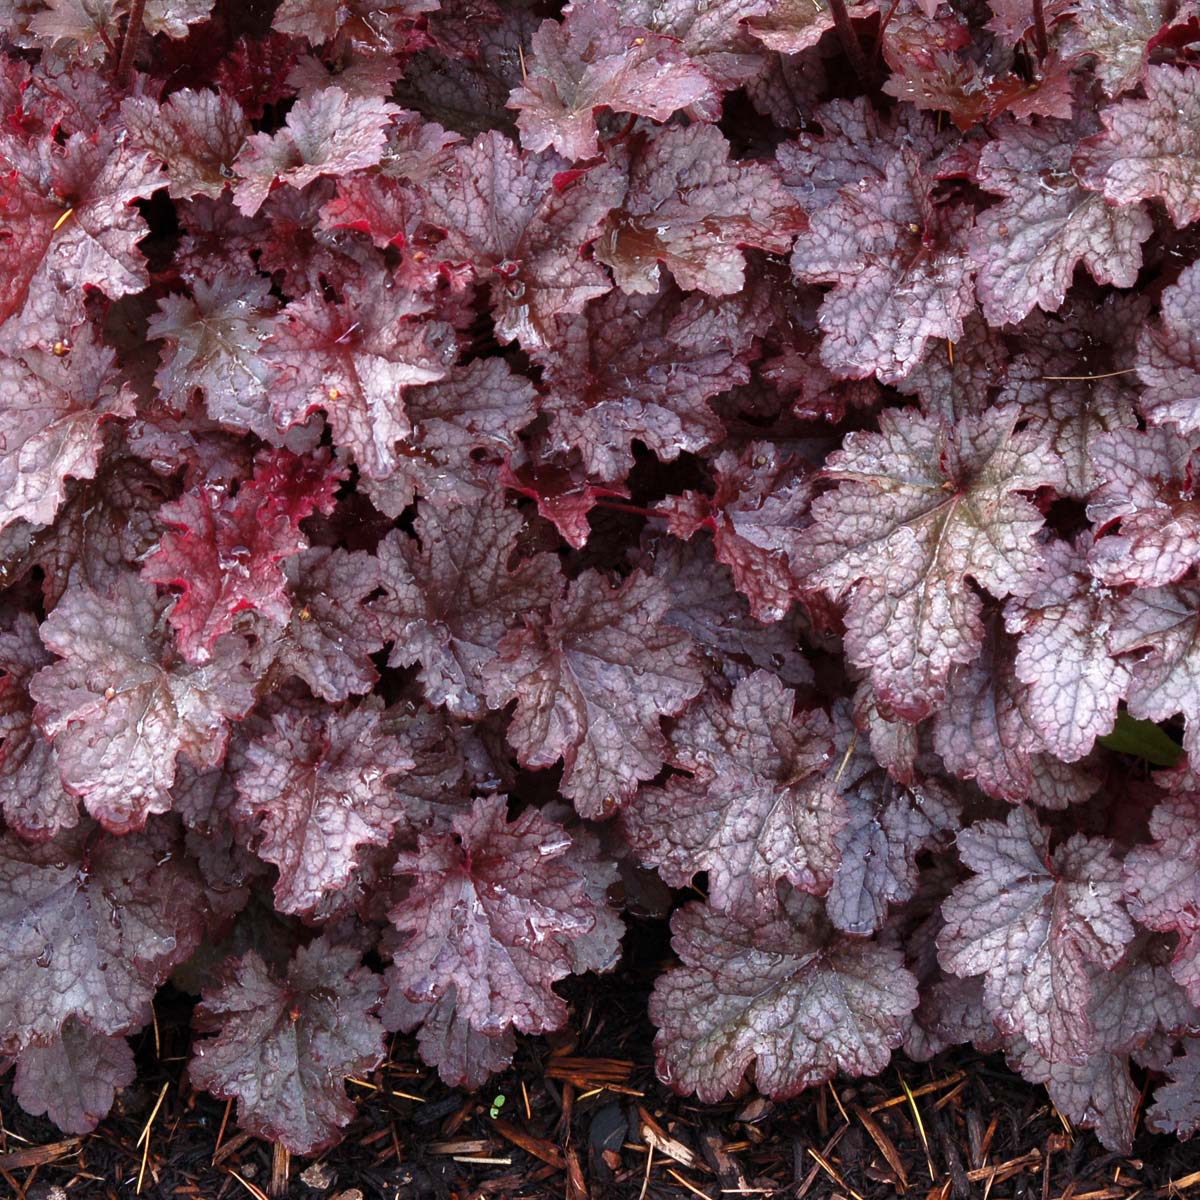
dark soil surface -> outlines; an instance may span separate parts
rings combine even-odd
[[[870,1200],[903,1195],[932,1200],[1129,1200],[1177,1194],[1200,1198],[1200,1139],[1190,1145],[1141,1132],[1132,1157],[1109,1154],[1089,1132],[1075,1129],[1053,1109],[1044,1090],[1014,1077],[1000,1056],[984,1057],[964,1047],[921,1065],[898,1056],[885,1074],[872,1080],[841,1080],[787,1102],[770,1103],[750,1090],[719,1105],[703,1106],[669,1092],[655,1077],[644,1001],[655,963],[644,970],[572,981],[572,1026],[552,1039],[523,1039],[514,1068],[475,1095],[448,1088],[416,1059],[411,1038],[395,1037],[388,1061],[367,1079],[347,1083],[360,1111],[340,1145],[316,1161],[295,1159],[237,1131],[235,1109],[191,1088],[186,1071],[190,998],[167,990],[156,1007],[157,1047],[152,1030],[139,1040],[140,1082],[121,1095],[116,1111],[90,1137],[67,1139],[45,1120],[30,1118],[13,1102],[9,1086],[0,1088],[0,1196],[23,1200],[194,1197],[211,1200],[281,1197],[312,1200],[468,1200],[478,1197],[584,1200],[687,1200],[756,1197]]]

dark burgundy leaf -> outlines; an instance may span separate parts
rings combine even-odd
[[[371,605],[385,639],[392,642],[389,666],[421,664],[420,679],[429,703],[443,706],[455,717],[479,720],[486,712],[484,674],[506,633],[548,609],[561,593],[562,581],[557,559],[545,552],[509,565],[526,524],[500,491],[491,491],[473,507],[440,508],[423,506],[415,527],[417,541],[396,530],[379,545],[380,580],[384,595]]]
[[[592,880],[586,847],[581,851],[563,828],[530,808],[510,823],[502,796],[476,800],[471,810],[453,819],[453,832],[419,834],[418,850],[399,855],[396,872],[414,877],[407,897],[390,913],[397,930],[410,935],[396,954],[389,982],[411,1002],[430,1005],[453,991],[456,1015],[478,1033],[499,1038],[510,1025],[527,1033],[560,1027],[566,1017],[566,1005],[551,986],[576,968],[570,947],[600,927],[608,931],[606,959],[612,965],[621,923],[605,919],[605,897]]]
[[[534,152],[551,148],[571,159],[588,159],[599,152],[594,113],[601,107],[620,113],[635,113],[664,122],[675,111],[693,104],[710,106],[716,102],[712,81],[690,58],[675,39],[627,22],[619,6],[610,0],[593,0],[571,6],[561,21],[544,21],[531,38],[531,53],[526,54],[524,83],[512,92],[508,106],[517,110],[522,144]]]
[[[627,293],[648,294],[659,292],[662,266],[666,267],[682,289],[697,289],[715,297],[739,293],[745,282],[745,247],[751,246],[782,254],[791,248],[794,235],[806,225],[803,210],[785,193],[771,167],[764,163],[732,161],[727,139],[713,126],[696,125],[661,130],[633,152],[624,200],[610,218],[595,255],[612,269],[618,286]]]
[[[228,735],[228,720],[242,717],[253,704],[252,678],[244,665],[245,642],[233,636],[216,641],[202,667],[179,659],[162,614],[167,603],[134,576],[125,575],[105,594],[81,586],[69,588],[41,628],[42,642],[61,659],[37,672],[29,684],[38,724],[53,739],[64,786],[82,797],[87,810],[115,834],[141,828],[148,814],[169,811],[177,757],[182,753],[198,766],[214,766],[223,755]]]
[[[503,703],[515,696],[517,705],[507,736],[523,766],[550,767],[561,757],[565,766],[561,790],[585,817],[609,813],[630,797],[640,781],[654,777],[666,758],[667,746],[660,729],[660,717],[678,714],[703,686],[703,676],[689,637],[678,628],[661,623],[669,602],[664,587],[637,571],[614,589],[599,572],[589,571],[572,582],[564,599],[553,604],[550,620],[506,635],[498,655],[484,671],[490,701]]]
[[[75,1017],[69,1017],[56,1037],[45,1045],[32,1044],[21,1052],[14,1082],[14,1094],[25,1111],[36,1116],[45,1115],[64,1132],[71,1134],[90,1134],[111,1109],[116,1093],[134,1081],[136,1074],[133,1053],[124,1037],[95,1033]]]
[[[282,980],[271,973],[254,950],[228,965],[226,980],[207,992],[194,1018],[197,1030],[215,1035],[198,1041],[188,1071],[195,1086],[238,1101],[237,1122],[246,1133],[277,1141],[296,1154],[315,1155],[338,1139],[338,1131],[354,1117],[355,1110],[345,1091],[344,1076],[372,1071],[384,1057],[384,1027],[372,1013],[379,1001],[382,981],[360,963],[360,953],[351,946],[337,946],[321,939],[297,950]]]
[[[205,915],[204,891],[194,869],[185,864],[179,843],[165,824],[156,823],[142,832],[120,837],[105,835],[88,821],[36,847],[8,835],[0,840],[0,1049],[6,1053],[57,1038],[68,1019],[77,1018],[98,1035],[116,1035],[137,1030],[147,1020],[149,1003],[174,966],[186,959],[199,942]]]
[[[1042,522],[1041,514],[1017,493],[1059,480],[1061,468],[1058,458],[1028,433],[1014,431],[1019,411],[1005,406],[947,428],[940,421],[907,412],[886,411],[879,417],[880,433],[851,433],[827,462],[826,474],[843,483],[813,503],[814,523],[801,534],[800,582],[823,587],[835,598],[851,593],[846,619],[846,650],[851,662],[870,671],[878,698],[902,718],[920,719],[942,700],[951,667],[975,659],[982,641],[979,598],[966,583],[968,576],[998,597],[1029,592],[1042,557],[1034,538]]]
[[[766,1095],[783,1099],[839,1074],[873,1074],[885,1069],[893,1050],[901,1043],[918,999],[916,983],[899,954],[872,941],[845,938],[827,923],[817,899],[792,893],[778,915],[756,914],[742,920],[695,902],[678,911],[672,920],[673,946],[683,964],[660,975],[650,1001],[650,1017],[660,1027],[655,1042],[660,1077],[680,1090],[693,1091],[706,1103],[717,1102],[737,1087],[750,1064],[755,1061],[755,1083]]]
[[[829,889],[838,860],[835,838],[847,821],[845,803],[825,770],[833,751],[833,728],[823,710],[795,712],[795,696],[766,671],[756,671],[738,683],[728,704],[710,693],[687,711],[672,730],[670,763],[689,774],[673,776],[664,788],[644,788],[622,813],[622,829],[645,865],[654,865],[671,886],[687,886],[697,872],[708,871],[709,901],[718,912],[757,913],[774,909],[776,885],[782,879],[803,890],[822,894]]]
[[[687,540],[703,529],[711,531],[717,559],[731,569],[736,587],[749,600],[751,615],[761,622],[783,620],[796,593],[794,576],[808,559],[800,534],[806,524],[815,480],[811,468],[803,458],[768,442],[752,442],[739,453],[725,449],[712,464],[716,485],[712,498],[693,491],[661,502],[655,510],[667,517],[670,533]]]
[[[1022,1035],[1048,1061],[1084,1064],[1095,1046],[1088,1009],[1091,992],[1087,964],[1115,967],[1135,932],[1122,903],[1119,864],[1111,855],[1109,842],[1076,834],[1050,854],[1048,835],[1029,808],[1014,808],[1006,823],[981,820],[958,836],[959,854],[975,876],[958,886],[942,907],[946,924],[937,941],[941,965],[961,976],[985,974],[984,995],[992,1016],[1005,1031]]]

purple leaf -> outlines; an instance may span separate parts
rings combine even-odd
[[[930,339],[959,340],[964,320],[974,308],[974,264],[966,244],[974,218],[972,208],[947,202],[934,203],[935,159],[949,144],[934,133],[932,122],[918,114],[892,126],[841,101],[818,110],[824,134],[802,136],[782,159],[785,179],[799,177],[799,192],[812,212],[809,229],[798,238],[791,258],[793,273],[805,282],[834,284],[820,308],[821,360],[837,374],[857,379],[875,373],[884,383],[900,380],[919,362]],[[870,130],[870,141],[857,141],[862,130]]]
[[[773,0],[767,12],[760,16],[752,16],[747,22],[748,29],[767,47],[784,55],[797,55],[817,45],[824,34],[834,28],[833,14],[828,3],[823,0]],[[851,18],[867,18],[878,12],[877,0],[863,0],[847,6]]]
[[[238,798],[233,810],[235,819],[256,829],[253,848],[259,857],[279,867],[274,900],[279,912],[310,913],[326,894],[346,885],[355,866],[360,845],[386,845],[395,826],[407,817],[391,780],[415,765],[400,741],[380,730],[380,703],[367,701],[355,708],[325,711],[318,720],[284,710],[273,718],[271,731],[249,742],[236,782]]]
[[[710,903],[716,911],[755,915],[775,908],[776,883],[783,879],[800,889],[822,894],[830,888],[838,859],[835,839],[847,820],[845,803],[825,771],[833,752],[832,726],[823,710],[795,712],[795,696],[766,671],[757,671],[738,683],[728,704],[709,693],[681,717],[671,735],[671,765],[690,774],[673,776],[664,788],[644,788],[622,813],[622,830],[645,865],[654,865],[671,886],[687,886],[697,872],[707,871]]]
[[[1070,298],[1057,316],[1035,312],[1021,325],[1020,354],[991,380],[1002,384],[996,398],[998,403],[1019,402],[1029,421],[1029,428],[1054,449],[1062,460],[1066,479],[1058,489],[1072,498],[1083,500],[1106,479],[1091,457],[1097,437],[1112,430],[1135,428],[1137,419],[1135,403],[1139,395],[1131,366],[1137,335],[1149,307],[1145,296],[1114,293],[1097,305],[1081,298]]]
[[[792,564],[802,565],[806,556],[800,531],[806,523],[813,490],[813,471],[803,458],[769,442],[751,442],[739,454],[726,449],[711,463],[716,482],[712,498],[693,492],[665,499],[655,509],[668,518],[668,531],[682,539],[689,539],[703,528],[712,531],[716,558],[731,569],[735,585],[749,602],[751,614],[761,622],[777,622],[785,617],[796,592]]]
[[[134,416],[133,392],[121,378],[115,364],[116,354],[88,336],[60,354],[31,348],[14,357],[0,354],[0,530],[18,519],[43,525],[52,522],[64,498],[67,476],[88,480],[94,476],[105,444],[105,425],[114,419]]]
[[[490,701],[501,704],[514,696],[518,702],[507,736],[523,766],[550,767],[561,757],[565,765],[561,790],[585,817],[610,813],[632,795],[639,781],[654,777],[666,758],[667,746],[660,729],[660,717],[679,714],[704,684],[699,662],[686,633],[662,622],[669,601],[664,587],[637,571],[614,589],[599,572],[589,571],[572,582],[564,599],[553,604],[550,621],[509,633],[484,673]]]
[[[1131,915],[1146,928],[1178,934],[1179,939],[1171,964],[1171,975],[1186,991],[1193,1004],[1200,1002],[1200,924],[1195,901],[1200,854],[1200,846],[1194,832],[1200,812],[1200,796],[1188,793],[1161,799],[1150,815],[1150,833],[1154,840],[1153,845],[1136,847],[1126,858],[1124,866],[1124,887]]]
[[[377,165],[385,149],[387,125],[402,110],[376,97],[353,97],[335,86],[303,96],[289,112],[284,127],[274,134],[256,133],[250,135],[232,167],[238,177],[233,189],[234,202],[242,213],[250,217],[257,213],[277,180],[299,190],[324,175],[338,176]]]
[[[1154,1103],[1146,1115],[1147,1127],[1161,1133],[1175,1133],[1182,1139],[1192,1136],[1200,1127],[1200,1052],[1197,1040],[1190,1037],[1184,1040],[1182,1055],[1167,1065],[1166,1071],[1171,1081],[1156,1089]]]
[[[14,1085],[14,1094],[24,1110],[34,1116],[45,1115],[66,1134],[90,1134],[111,1109],[116,1093],[134,1081],[136,1073],[133,1054],[125,1038],[97,1033],[72,1016],[53,1039],[45,1045],[35,1043],[23,1050],[19,1058]]]
[[[916,893],[918,879],[917,854],[923,850],[941,851],[960,824],[960,806],[949,790],[935,779],[914,779],[908,786],[895,781],[856,740],[851,741],[847,721],[839,724],[836,750],[829,773],[834,786],[841,791],[847,820],[836,836],[837,866],[825,904],[832,925],[852,936],[869,936],[882,927],[889,908],[910,900]]]
[[[344,1076],[371,1072],[384,1057],[384,1028],[372,1012],[380,1000],[381,979],[360,964],[360,953],[351,946],[336,946],[323,938],[297,950],[283,979],[275,977],[253,950],[228,965],[222,981],[206,992],[194,1018],[197,1031],[214,1035],[196,1041],[188,1072],[194,1085],[220,1097],[238,1100],[237,1122],[245,1133],[279,1142],[295,1154],[314,1155],[335,1142],[339,1131],[356,1113],[345,1091]]]
[[[503,797],[476,800],[472,808],[453,819],[454,832],[420,833],[417,852],[404,852],[397,858],[396,873],[413,876],[408,895],[389,915],[399,931],[410,935],[394,956],[390,984],[413,1003],[430,1004],[454,991],[457,1016],[481,1034],[499,1038],[511,1024],[525,1033],[557,1028],[566,1020],[567,1007],[551,986],[575,968],[570,947],[604,922],[609,942],[606,958],[614,960],[620,922],[605,921],[604,892],[593,883],[587,854],[562,827],[531,808],[509,822]]]
[[[1145,430],[1121,429],[1097,437],[1092,444],[1092,460],[1101,485],[1092,493],[1087,512],[1099,535],[1090,553],[1090,565],[1097,578],[1108,585],[1134,584],[1148,589],[1178,581],[1200,558],[1200,504],[1194,498],[1194,477],[1200,466],[1200,431],[1185,436],[1174,426],[1156,426]],[[1119,521],[1117,532],[1107,532]]]
[[[524,148],[535,151],[552,148],[569,159],[588,159],[599,152],[594,113],[602,107],[618,113],[634,113],[661,121],[694,103],[712,105],[716,99],[710,78],[689,59],[676,40],[625,21],[621,9],[609,0],[593,0],[571,6],[561,21],[544,21],[531,38],[531,53],[525,54],[525,80],[511,95],[507,106],[516,110]]]
[[[1055,1107],[1067,1118],[1085,1128],[1093,1128],[1102,1145],[1118,1154],[1127,1154],[1131,1151],[1140,1093],[1130,1077],[1128,1056],[1103,1050],[1091,1053],[1082,1064],[1048,1060],[1031,1046],[1020,1041],[1018,1050],[1009,1054],[1010,1064],[1031,1082],[1044,1084]]]
[[[525,349],[533,349],[554,339],[553,317],[580,312],[589,299],[606,293],[611,285],[598,265],[582,257],[581,250],[599,236],[603,219],[620,198],[621,178],[607,165],[580,172],[569,171],[566,161],[553,154],[531,155],[518,151],[504,135],[492,132],[456,149],[450,167],[424,184],[429,203],[428,219],[446,231],[446,239],[436,249],[439,257],[472,263],[479,278],[490,283],[496,332],[503,343],[519,339]]]
[[[280,434],[271,415],[266,389],[273,375],[261,347],[274,327],[269,281],[261,277],[220,272],[210,282],[199,278],[193,285],[193,297],[167,295],[159,301],[158,311],[150,320],[146,335],[166,342],[155,382],[162,396],[178,409],[184,409],[193,389],[203,391],[209,417],[234,429],[251,431],[268,442],[279,444]]]
[[[871,941],[845,938],[825,921],[819,900],[797,894],[786,897],[782,913],[739,920],[695,902],[679,910],[672,919],[672,943],[683,964],[660,975],[650,1001],[650,1018],[660,1027],[655,1042],[659,1075],[679,1091],[695,1092],[703,1104],[719,1101],[736,1088],[753,1061],[757,1087],[769,1097],[786,1098],[839,1074],[862,1075],[881,1072],[902,1040],[918,998],[916,984],[899,953]]]
[[[665,462],[676,459],[681,452],[697,453],[721,439],[725,429],[706,401],[717,394],[749,380],[748,360],[755,331],[744,304],[716,302],[700,295],[685,297],[668,287],[655,296],[628,296],[618,290],[590,304],[580,316],[560,320],[555,343],[536,354],[548,392],[542,404],[553,417],[549,449],[562,454],[576,447],[590,476],[607,481],[624,479],[635,463],[631,444],[636,438]]]
[[[985,1003],[1002,1030],[1020,1034],[1049,1061],[1083,1064],[1095,1046],[1088,1010],[1091,993],[1087,964],[1113,968],[1135,932],[1122,904],[1119,863],[1111,855],[1109,842],[1076,834],[1050,854],[1048,834],[1027,807],[1013,809],[1006,822],[980,821],[958,835],[959,855],[975,875],[955,889],[942,908],[946,924],[937,941],[941,966],[961,976],[984,974]]]
[[[1052,756],[1038,734],[1038,694],[1022,684],[1015,667],[1017,652],[1013,639],[1006,637],[998,611],[985,615],[982,653],[969,664],[955,666],[948,680],[946,700],[933,719],[933,743],[948,770],[962,778],[973,779],[987,794],[1017,804],[1029,801],[1050,809],[1062,809],[1085,800],[1097,790],[1098,782],[1084,767],[1075,767]]]
[[[1135,591],[1118,602],[1118,617],[1109,633],[1109,649],[1117,655],[1141,651],[1126,663],[1130,675],[1127,696],[1129,713],[1136,718],[1164,721],[1181,712],[1185,716],[1184,745],[1194,761],[1200,760],[1200,722],[1196,718],[1200,684],[1200,590],[1192,586]]]
[[[34,705],[28,690],[32,675],[53,660],[40,641],[35,617],[21,612],[10,628],[0,634],[0,667],[4,672],[0,685],[0,803],[7,827],[30,841],[47,841],[78,822],[78,802],[62,787],[56,751],[34,722]]]
[[[1200,124],[1200,73],[1167,65],[1149,67],[1144,80],[1146,99],[1125,99],[1100,110],[1104,130],[1081,143],[1072,166],[1083,185],[1115,204],[1130,204],[1148,198],[1161,199],[1176,226],[1182,227],[1200,218],[1200,170],[1193,149]]]
[[[813,502],[814,523],[800,536],[807,555],[797,560],[808,569],[801,583],[823,587],[835,599],[852,592],[846,618],[846,650],[851,663],[869,670],[878,698],[904,719],[920,719],[942,700],[951,667],[973,661],[982,641],[979,598],[966,583],[968,576],[997,597],[1028,592],[1042,559],[1034,538],[1043,521],[1036,508],[1015,493],[1058,481],[1062,469],[1056,456],[1027,434],[1013,432],[1019,413],[1008,406],[947,428],[939,421],[909,412],[885,411],[879,418],[880,433],[851,433],[827,462],[826,473],[841,485]]]
[[[205,914],[204,892],[194,868],[185,864],[179,844],[164,825],[157,823],[142,832],[120,837],[105,835],[88,821],[39,846],[31,846],[9,835],[0,840],[0,1042],[0,1053],[54,1040],[70,1018],[78,1018],[97,1034],[116,1035],[137,1030],[145,1023],[149,1002],[175,966],[187,959],[200,940]]]
[[[390,987],[381,1014],[385,1027],[410,1033],[418,1029],[417,1044],[423,1061],[436,1068],[443,1082],[452,1087],[474,1089],[482,1087],[492,1075],[510,1067],[516,1050],[516,1039],[511,1027],[496,1037],[480,1033],[457,1013],[454,987],[450,987],[441,999],[427,1004],[410,1002],[398,987]]]
[[[165,627],[162,600],[136,578],[126,575],[105,595],[80,586],[68,590],[41,628],[42,641],[61,659],[37,672],[29,684],[38,724],[53,740],[64,784],[110,832],[122,833],[142,827],[148,814],[169,811],[177,757],[182,753],[198,766],[214,766],[222,757],[228,736],[227,721],[243,716],[253,703],[252,679],[243,663],[245,643],[233,636],[216,642],[204,666],[195,666],[179,659]]]
[[[292,302],[280,315],[262,354],[276,374],[269,385],[273,413],[282,428],[303,422],[318,408],[326,413],[335,443],[350,450],[362,471],[375,478],[387,478],[403,461],[395,445],[413,430],[403,402],[406,389],[445,378],[457,350],[453,332],[447,323],[420,319],[428,312],[428,300],[400,289],[357,285],[347,287],[345,303],[328,303],[311,294]]]
[[[158,104],[148,97],[130,97],[121,104],[121,116],[134,144],[163,163],[167,171],[167,187],[170,195],[180,199],[202,194],[216,200],[234,178],[233,164],[250,134],[250,124],[237,101],[224,93],[184,88],[172,93],[164,103]]]
[[[794,235],[806,225],[804,213],[781,186],[771,167],[763,163],[733,161],[727,139],[713,126],[695,125],[686,128],[665,128],[633,151],[625,199],[610,219],[595,255],[612,269],[617,285],[626,293],[653,294],[659,291],[662,265],[668,269],[681,288],[723,297],[741,291],[745,282],[745,247],[753,246],[779,254],[790,250]]]
[[[1019,322],[1037,307],[1053,312],[1062,305],[1077,266],[1082,263],[1097,281],[1125,288],[1133,286],[1142,262],[1141,245],[1152,233],[1152,221],[1142,205],[1115,205],[1080,187],[1071,170],[1071,154],[1079,139],[1097,127],[1086,115],[1070,123],[1048,120],[1037,126],[1012,121],[1000,127],[999,135],[985,145],[974,177],[983,189],[1003,195],[1005,201],[982,212],[971,236],[970,249],[979,266],[977,288],[984,314],[992,325]]]
[[[1116,614],[1112,591],[1097,582],[1087,567],[1091,536],[1083,533],[1074,544],[1063,541],[1048,542],[1033,588],[1025,597],[1011,598],[1004,609],[1007,631],[1021,634],[1014,672],[1027,689],[1020,709],[1049,751],[1065,762],[1074,762],[1087,754],[1096,738],[1110,732],[1130,681],[1128,664],[1114,658],[1109,646]]]
[[[277,664],[301,677],[315,695],[336,704],[352,695],[370,691],[379,676],[370,658],[383,647],[385,640],[376,619],[363,602],[379,587],[379,561],[369,553],[322,547],[308,549],[296,557],[283,560],[292,614],[285,634],[275,646]]]
[[[421,663],[420,679],[429,704],[442,705],[455,717],[479,720],[486,712],[484,673],[507,632],[547,609],[563,590],[560,569],[553,555],[542,553],[509,565],[525,523],[500,491],[493,491],[471,508],[441,509],[424,505],[415,526],[417,541],[396,530],[379,545],[380,580],[384,594],[371,605],[385,639],[393,643],[388,665],[395,667]]]
[[[1200,270],[1193,266],[1185,269],[1173,285],[1163,290],[1159,323],[1145,326],[1138,339],[1136,364],[1138,376],[1144,386],[1138,405],[1150,421],[1156,424],[1174,423],[1184,436],[1200,432],[1200,343],[1191,318],[1200,299]]]

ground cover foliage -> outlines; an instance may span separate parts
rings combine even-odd
[[[749,1082],[774,1099],[967,1042],[1006,1059],[1112,1150],[1129,1149],[1137,1122],[1186,1138],[1200,1125],[1200,520],[1199,70],[1200,10],[1159,0],[831,3],[814,0],[602,0],[559,7],[483,1],[2,0],[0,78],[0,1055],[20,1104],[74,1134],[92,1129],[135,1075],[131,1044],[165,983],[195,995],[190,1083],[236,1105],[240,1129],[307,1155],[331,1146],[355,1112],[344,1079],[372,1071],[399,1030],[451,1086],[475,1087],[512,1062],[518,1037],[565,1026],[564,979],[618,966],[626,915],[668,917],[673,951],[648,1000],[660,1079],[712,1103]]]

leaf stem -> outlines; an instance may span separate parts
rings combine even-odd
[[[892,0],[892,3],[880,23],[875,42],[874,57],[876,63],[881,62],[885,33],[898,7],[900,0]]]
[[[1047,31],[1042,0],[1032,0],[1032,6],[1034,22],[1034,39],[1040,65],[1046,58],[1049,52]]]
[[[134,0],[125,29],[115,75],[115,83],[120,87],[125,85],[129,78],[143,25],[146,0]]]
[[[854,26],[850,19],[845,0],[828,0],[840,43],[845,54],[860,81],[866,86],[871,87],[873,75]]]

